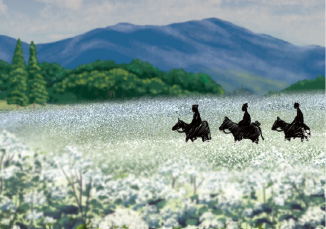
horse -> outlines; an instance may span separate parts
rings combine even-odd
[[[211,140],[211,136],[209,126],[207,122],[208,121],[202,121],[200,125],[196,127],[191,127],[190,124],[187,123],[183,121],[178,118],[178,122],[172,127],[172,131],[176,131],[180,133],[185,133],[186,135],[186,142],[190,139],[192,142],[198,138],[196,137],[201,137],[203,142],[206,141]]]
[[[240,141],[243,139],[250,139],[254,144],[254,141],[257,145],[259,141],[259,137],[260,135],[264,141],[264,139],[260,127],[260,123],[257,121],[249,126],[242,127],[235,123],[227,117],[226,116],[223,122],[219,128],[219,130],[225,132],[223,133],[228,134],[232,133],[235,143],[236,141]],[[226,132],[225,130],[229,130],[231,132]]]
[[[308,142],[308,136],[310,136],[311,135],[310,130],[310,128],[306,126],[307,129],[304,128],[297,125],[287,123],[279,118],[278,116],[272,127],[272,130],[276,131],[281,132],[283,131],[285,135],[285,140],[286,140],[290,141],[292,137],[293,139],[297,138],[301,138],[301,141],[302,143],[305,138]]]

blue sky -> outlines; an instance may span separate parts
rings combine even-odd
[[[114,25],[120,22],[127,22],[140,25],[164,25],[176,22],[182,22],[190,20],[197,20],[214,17],[229,21],[258,33],[264,33],[290,42],[297,45],[316,45],[325,46],[325,0],[319,0],[0,0],[0,34],[21,39],[26,42],[46,43],[74,36],[96,28]]]

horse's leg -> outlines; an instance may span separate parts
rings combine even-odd
[[[205,136],[205,141],[207,141],[211,140],[210,133],[207,133]]]
[[[189,137],[187,136],[185,141],[187,142],[189,139]]]

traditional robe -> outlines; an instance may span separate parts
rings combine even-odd
[[[201,124],[202,121],[198,110],[197,109],[194,113],[192,122],[190,123],[191,125],[191,127],[197,126]]]
[[[247,111],[246,109],[243,117],[243,121],[242,119],[238,124],[240,126],[249,126],[251,123],[251,119],[250,115]]]

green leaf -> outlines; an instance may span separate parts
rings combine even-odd
[[[96,199],[92,199],[90,202],[90,203],[93,207],[103,209],[103,205],[97,200]]]
[[[198,222],[198,220],[196,219],[187,219],[186,221],[186,225],[196,225]]]
[[[18,210],[20,212],[25,212],[29,210],[30,210],[30,208],[29,204],[25,203],[21,205]]]
[[[198,214],[201,215],[204,213],[209,211],[209,208],[205,206],[202,207],[198,210]]]
[[[223,215],[223,211],[220,209],[215,209],[211,212],[215,215]]]
[[[59,206],[59,209],[62,213],[69,214],[77,215],[79,212],[79,210],[77,206],[71,205],[63,205]]]
[[[164,207],[166,203],[166,200],[164,200],[160,201],[157,205],[157,208],[160,209]]]

